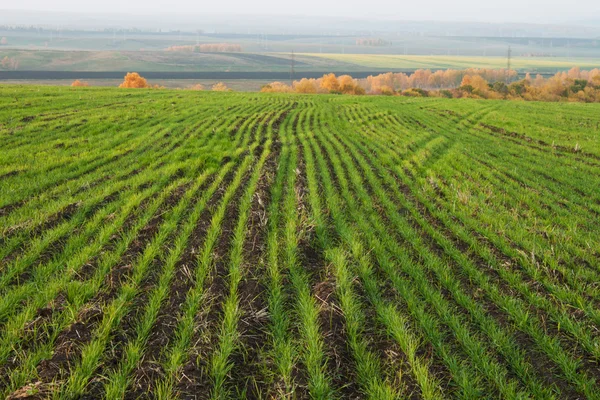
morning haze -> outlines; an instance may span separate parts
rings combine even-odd
[[[508,0],[501,2],[486,2],[471,0],[446,1],[442,0],[433,0],[426,3],[407,1],[374,0],[366,2],[361,0],[331,1],[306,0],[300,3],[288,3],[272,0],[245,1],[241,0],[233,0],[213,2],[199,2],[190,0],[156,1],[149,2],[140,0],[123,1],[109,0],[98,2],[86,2],[75,0],[57,0],[52,2],[37,0],[27,0],[5,4],[0,8],[16,10],[41,11],[65,11],[83,13],[125,13],[155,15],[169,14],[177,15],[227,13],[254,15],[301,15],[354,18],[373,18],[407,20],[433,20],[456,21],[560,23],[570,23],[580,21],[592,22],[593,18],[600,18],[600,4],[593,0],[581,0],[573,7],[565,7],[564,2],[555,1],[533,0],[526,3],[518,0]]]

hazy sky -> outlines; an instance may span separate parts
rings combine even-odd
[[[577,0],[569,2],[553,0],[504,0],[500,1],[478,0],[430,0],[426,1],[362,0],[346,0],[342,1],[324,0],[305,0],[293,2],[286,2],[279,0],[222,0],[218,1],[174,0],[149,1],[143,0],[19,0],[14,2],[5,1],[0,5],[0,9],[47,11],[61,11],[127,13],[144,11],[149,14],[169,12],[175,14],[208,13],[277,14],[337,16],[363,18],[367,17],[388,18],[407,20],[453,20],[495,22],[515,22],[550,23],[570,22],[580,20],[600,19],[600,0]]]

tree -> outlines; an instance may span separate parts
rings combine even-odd
[[[521,80],[523,81],[514,82],[510,84],[508,88],[511,94],[518,96],[520,96],[527,92],[527,80]]]
[[[320,87],[331,93],[332,92],[339,92],[340,90],[340,84],[338,80],[335,75],[336,74],[331,73],[330,74],[324,75],[321,81]]]
[[[317,93],[316,81],[313,79],[302,78],[299,82],[294,82],[293,88],[297,93],[312,94]]]
[[[289,86],[281,82],[272,82],[272,83],[265,85],[261,87],[261,92],[272,93],[289,93],[293,91],[293,89]]]
[[[573,85],[571,85],[570,89],[573,93],[577,93],[584,90],[586,87],[588,83],[588,81],[584,79],[575,79],[573,83]]]
[[[192,86],[191,85],[190,90],[201,91],[205,90],[205,87],[201,84],[196,84]]]
[[[226,91],[230,91],[232,90],[228,88],[225,83],[221,82],[218,82],[212,86],[212,91],[218,91],[222,92]]]
[[[395,94],[395,92],[393,88],[385,85],[380,88],[380,94],[387,96],[391,96]]]
[[[572,67],[567,73],[568,77],[572,79],[580,79],[581,77],[581,71],[579,67]]]
[[[8,41],[6,37],[2,37],[0,40],[0,45],[7,45],[8,43]]]
[[[474,76],[473,76],[471,80],[471,84],[474,88],[474,89],[480,91],[478,92],[484,93],[488,91],[489,87],[488,83],[485,79],[478,75]]]
[[[88,87],[89,85],[89,83],[84,81],[76,80],[70,85],[73,87]]]
[[[345,94],[360,95],[365,94],[365,90],[359,86],[358,82],[349,75],[343,75],[338,78],[339,87],[339,91]]]
[[[140,76],[137,72],[132,72],[134,73],[129,73],[125,76],[124,81],[119,87],[122,88],[146,88],[150,87],[146,79]]]
[[[503,82],[502,81],[498,81],[493,84],[492,88],[494,91],[503,95],[507,95],[508,93],[508,89],[507,85]]]
[[[220,43],[214,43],[210,44],[184,45],[176,45],[168,47],[166,51],[192,52],[242,52],[242,48],[240,44]]]

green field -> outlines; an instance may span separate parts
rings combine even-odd
[[[589,104],[335,96],[315,96],[27,86],[0,86],[0,395],[9,398],[291,398],[295,399],[600,398],[600,286],[600,104]]]

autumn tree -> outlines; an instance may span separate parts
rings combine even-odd
[[[134,73],[129,73],[125,76],[124,81],[119,87],[122,88],[148,88],[150,87],[146,79],[140,76],[137,72],[132,72]]]
[[[472,94],[476,97],[478,96],[487,98],[489,94],[489,86],[487,81],[482,77],[478,75],[473,76],[469,75],[465,75],[462,79],[460,89],[467,93]]]
[[[220,92],[231,91],[231,89],[227,87],[227,85],[226,84],[222,82],[218,82],[212,86],[212,91],[218,91]]]
[[[205,87],[201,84],[198,83],[190,87],[189,90],[200,91],[204,91],[205,89]]]
[[[380,38],[374,39],[376,38],[362,38],[360,39],[356,39],[355,43],[359,46],[385,46],[389,44],[390,43]]]
[[[166,51],[191,52],[242,52],[242,48],[240,44],[220,43],[212,43],[208,44],[186,45],[176,45],[168,47]]]
[[[572,79],[580,79],[581,77],[581,69],[578,67],[573,67],[567,72],[567,76]]]
[[[265,85],[261,87],[261,92],[270,93],[288,93],[293,92],[293,90],[290,86],[285,84],[281,82],[272,82],[272,83]]]
[[[298,93],[311,94],[317,93],[317,89],[316,80],[312,79],[303,78],[299,82],[295,81],[293,86],[294,90]]]
[[[331,93],[335,93],[340,91],[340,84],[338,80],[335,75],[336,74],[331,73],[323,76],[320,85],[321,88]]]
[[[365,94],[365,90],[359,86],[358,82],[349,75],[343,75],[338,78],[339,88],[340,91],[345,94],[351,94],[356,95]]]
[[[84,81],[76,80],[70,85],[73,87],[88,87],[89,85],[89,83]]]
[[[546,80],[541,74],[534,78],[527,73],[525,79],[517,80],[517,72],[513,70],[497,69],[499,70],[470,68],[463,70],[449,70],[432,72],[428,70],[418,70],[410,75],[403,73],[386,73],[361,79],[355,79],[348,75],[337,77],[333,74],[327,74],[318,79],[304,79],[293,82],[292,88],[280,82],[274,82],[263,87],[262,92],[283,92],[294,91],[307,94],[336,92],[346,94],[359,94],[390,95],[401,94],[405,96],[423,97],[427,96],[452,98],[471,97],[493,99],[560,101],[600,102],[600,69],[586,70],[574,68],[567,72],[561,72]],[[506,84],[507,76],[511,83]]]

